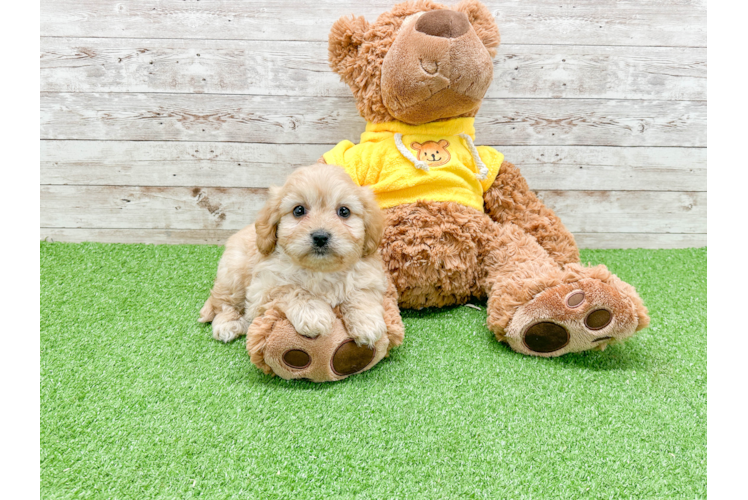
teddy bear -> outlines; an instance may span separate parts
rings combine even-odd
[[[625,340],[649,325],[648,311],[634,288],[602,266],[582,267],[574,238],[555,214],[530,189],[518,168],[492,147],[476,146],[475,117],[493,77],[493,62],[501,38],[492,13],[478,0],[464,0],[451,7],[424,0],[400,3],[371,23],[361,17],[345,16],[335,22],[329,35],[329,60],[331,68],[352,91],[358,110],[368,124],[357,145],[344,139],[318,161],[343,167],[356,183],[371,188],[385,214],[385,231],[379,249],[394,287],[400,309],[454,306],[476,299],[487,301],[487,325],[498,341],[507,343],[514,351],[527,355],[549,357],[593,349],[602,350],[612,343]]]

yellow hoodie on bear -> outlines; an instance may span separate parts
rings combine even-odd
[[[346,140],[339,143],[331,150],[323,155],[325,161],[329,164],[342,166],[357,184],[371,187],[382,209],[421,200],[434,201],[453,201],[483,212],[483,194],[492,184],[497,176],[504,156],[494,149],[486,146],[474,147],[474,118],[459,118],[415,126],[400,122],[368,123],[358,145]]]

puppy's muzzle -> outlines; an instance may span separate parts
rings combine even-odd
[[[327,249],[329,242],[331,238],[331,234],[327,231],[323,230],[317,230],[311,233],[312,244],[316,253],[325,253]]]

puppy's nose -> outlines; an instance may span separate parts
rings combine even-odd
[[[470,27],[470,22],[466,14],[447,9],[440,9],[427,12],[419,17],[414,28],[418,31],[428,35],[446,38],[456,38],[466,33]]]
[[[331,236],[329,232],[322,230],[317,230],[313,232],[312,231],[311,235],[314,246],[320,248],[324,247],[328,242]]]

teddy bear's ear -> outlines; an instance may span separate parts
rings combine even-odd
[[[438,143],[439,146],[443,148],[447,148],[449,146],[449,142],[446,140],[440,140]]]
[[[477,0],[464,0],[454,7],[455,10],[466,14],[476,33],[490,53],[491,57],[495,57],[500,41],[500,34],[493,15],[485,5]]]
[[[417,142],[412,142],[410,146],[411,146],[411,148],[419,152],[423,145]]]
[[[329,55],[329,63],[334,72],[340,75],[345,82],[349,84],[351,79],[354,65],[359,48],[364,41],[364,36],[369,25],[367,21],[362,17],[357,17],[351,16],[338,19],[333,25],[329,35],[328,49]]]

